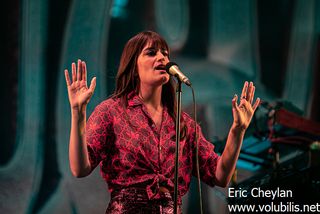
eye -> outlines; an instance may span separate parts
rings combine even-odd
[[[155,56],[156,55],[156,51],[154,50],[149,50],[145,53],[149,56]]]
[[[158,51],[159,50],[153,49],[147,49],[145,52],[146,55],[149,56],[156,56]],[[166,57],[168,57],[169,54],[168,51],[163,49],[164,50],[160,50],[162,55]]]
[[[162,54],[167,57],[169,54],[167,53],[169,52],[165,50],[161,52],[163,53]]]

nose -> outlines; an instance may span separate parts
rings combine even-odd
[[[163,54],[160,50],[158,50],[157,55],[157,60],[160,61],[168,62],[169,61],[167,56]]]

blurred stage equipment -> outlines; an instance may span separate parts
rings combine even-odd
[[[250,192],[252,188],[257,187],[268,190],[276,190],[278,187],[285,190],[292,190],[293,194],[293,198],[275,198],[280,202],[291,201],[306,202],[310,203],[319,200],[320,195],[320,124],[302,117],[299,110],[289,103],[284,102],[280,102],[273,104],[263,102],[260,108],[266,111],[262,121],[262,127],[256,124],[255,125],[257,131],[244,140],[239,159],[239,161],[247,165],[247,168],[252,168],[254,172],[252,176],[240,182],[233,181],[233,187]],[[229,203],[233,204],[245,203],[270,202],[270,198],[237,197],[235,198],[228,198]]]

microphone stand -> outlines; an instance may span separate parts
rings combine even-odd
[[[179,152],[180,134],[180,127],[181,109],[181,92],[182,94],[181,86],[181,82],[179,78],[177,78],[177,82],[178,82],[176,90],[176,99],[177,103],[176,114],[176,122],[175,120],[176,128],[176,145],[175,160],[175,164],[174,183],[174,214],[177,214],[177,208],[178,190],[178,176],[179,158]]]

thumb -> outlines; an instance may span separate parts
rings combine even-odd
[[[92,78],[89,89],[90,93],[93,94],[96,86],[96,77],[95,77],[93,78]]]
[[[260,98],[257,98],[256,101],[253,106],[253,111],[255,111],[260,104],[261,100]]]
[[[87,100],[87,103],[89,101],[93,94],[96,86],[96,77],[94,77],[91,81],[90,86],[85,95],[85,100]]]

